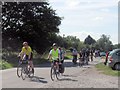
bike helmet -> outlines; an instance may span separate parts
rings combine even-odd
[[[57,46],[57,44],[55,43],[53,43],[53,46]]]
[[[28,42],[23,42],[23,46],[26,45],[28,45]]]

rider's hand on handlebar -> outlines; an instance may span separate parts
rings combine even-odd
[[[20,55],[16,56],[19,58],[20,58]]]
[[[51,59],[47,58],[48,61]]]

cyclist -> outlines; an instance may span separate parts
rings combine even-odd
[[[77,55],[78,53],[76,49],[74,48],[72,53],[73,57],[73,63],[76,64],[77,64]]]
[[[19,57],[20,57],[22,61],[23,59],[24,55],[27,61],[28,59],[28,62],[30,65],[32,69],[32,73],[34,73],[34,67],[32,59],[33,57],[33,53],[31,48],[28,44],[28,42],[23,42],[23,46],[21,52],[19,53]]]
[[[91,56],[91,63],[93,60],[93,52],[92,48],[90,52]]]
[[[79,54],[79,65],[82,66],[83,62],[83,58],[82,51],[80,51]]]
[[[60,59],[61,63],[64,63],[64,58],[65,52],[62,47],[59,47],[60,55]]]
[[[57,44],[56,43],[53,43],[53,49],[52,50],[51,49],[48,56],[48,59],[52,59],[52,64],[56,64],[57,67],[57,72],[59,72],[59,59],[60,59],[60,50],[57,48]],[[57,63],[57,64],[56,63]]]

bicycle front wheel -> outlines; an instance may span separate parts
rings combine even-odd
[[[17,67],[17,75],[20,79],[21,75],[21,72],[22,68],[20,63]]]
[[[57,80],[60,80],[61,78],[61,73],[65,72],[62,70],[65,69],[61,67],[63,66],[59,67],[59,69],[57,73],[56,71],[56,76]]]
[[[56,71],[53,65],[51,68],[50,77],[51,75],[51,80],[54,81],[56,75]]]
[[[21,72],[21,76],[24,81],[27,76],[27,73],[28,71],[26,66],[23,66]]]

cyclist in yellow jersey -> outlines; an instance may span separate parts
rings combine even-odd
[[[49,52],[48,59],[52,59],[53,64],[54,63],[59,62],[60,56],[60,52],[58,48],[57,47],[56,43],[53,44],[53,49]],[[58,71],[59,69],[59,65],[57,65]]]
[[[28,44],[27,42],[23,42],[23,45],[22,50],[19,54],[19,55],[21,58],[22,61],[23,59],[24,54],[27,61],[28,60],[32,69],[32,73],[34,73],[34,67],[32,59],[33,57],[33,53],[31,48]]]

